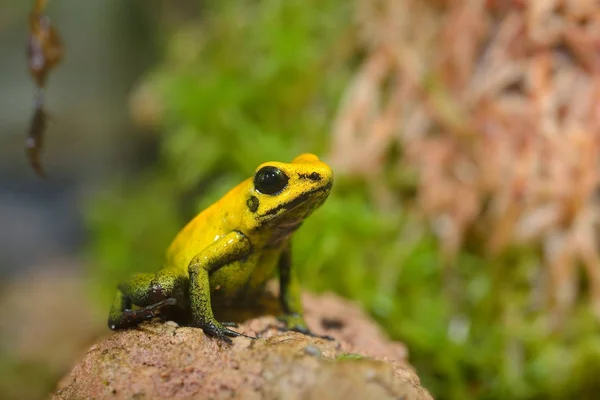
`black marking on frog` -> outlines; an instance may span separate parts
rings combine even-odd
[[[302,173],[297,176],[302,179],[307,179],[312,181],[317,182],[321,181],[323,179],[321,175],[320,174],[316,172],[313,172],[309,174],[302,174]]]
[[[259,201],[257,197],[252,195],[247,201],[247,205],[250,211],[252,212],[256,212],[259,206]]]

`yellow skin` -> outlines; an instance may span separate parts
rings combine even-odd
[[[280,302],[284,313],[280,318],[288,329],[310,334],[303,317],[299,285],[291,267],[290,236],[310,214],[324,202],[328,196],[333,182],[333,175],[330,167],[311,154],[301,154],[290,163],[268,162],[260,165],[252,178],[245,180],[212,205],[200,213],[181,230],[168,249],[165,266],[155,274],[136,274],[119,286],[108,320],[110,329],[123,329],[156,316],[156,311],[164,307],[176,309],[189,317],[191,325],[202,328],[206,334],[229,342],[230,338],[241,335],[216,320],[213,314],[213,305],[230,306],[256,298],[262,291],[266,282],[279,270],[280,282]],[[132,304],[142,308],[132,310]]]

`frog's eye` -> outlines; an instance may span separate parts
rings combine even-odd
[[[287,185],[289,178],[278,168],[271,166],[266,166],[257,171],[254,178],[254,185],[257,191],[263,194],[272,195],[276,194],[284,189]]]

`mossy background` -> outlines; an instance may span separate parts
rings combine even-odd
[[[89,294],[102,310],[108,307],[116,284],[135,271],[154,271],[160,267],[164,251],[178,230],[196,213],[223,195],[228,189],[249,176],[257,165],[268,160],[290,160],[301,152],[313,152],[328,161],[335,161],[332,128],[345,94],[369,49],[358,45],[364,35],[356,12],[365,1],[326,0],[200,1],[160,2],[160,9],[145,11],[153,26],[146,39],[156,45],[158,61],[140,79],[131,96],[130,110],[133,119],[144,132],[132,172],[115,174],[86,202],[83,213],[89,238],[84,250],[89,267]],[[487,250],[485,238],[494,227],[485,225],[467,233],[457,253],[449,257],[430,220],[420,209],[418,200],[419,174],[408,162],[402,145],[387,145],[377,173],[336,172],[335,188],[324,206],[306,221],[293,238],[293,260],[306,290],[335,292],[361,302],[393,338],[405,343],[424,386],[438,399],[490,399],[593,398],[600,388],[600,344],[597,321],[587,300],[588,282],[583,274],[577,278],[582,290],[572,308],[557,323],[549,301],[536,289],[544,284],[544,260],[540,243],[513,244],[494,254]],[[426,88],[451,114],[455,105],[436,77],[430,77]],[[447,2],[431,2],[442,14]],[[5,376],[22,373],[8,368]]]

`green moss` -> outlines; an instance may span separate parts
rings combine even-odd
[[[27,398],[32,399],[41,398],[52,390],[61,372],[56,370],[51,366],[39,362],[35,360],[25,360],[15,357],[11,354],[0,354],[0,393],[2,393],[2,398],[8,400],[14,400]]]

